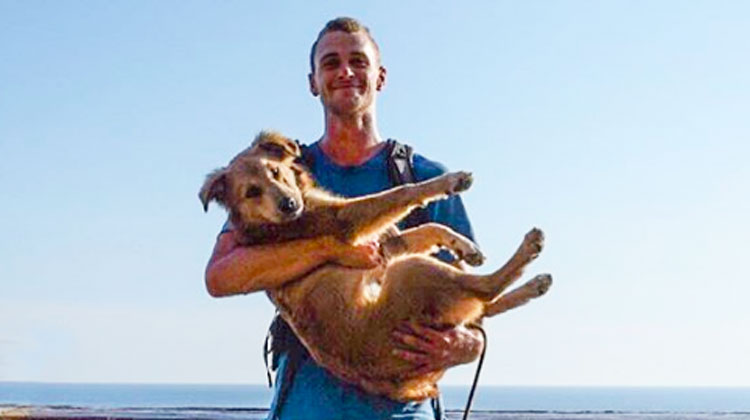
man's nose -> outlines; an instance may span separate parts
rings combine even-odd
[[[342,65],[339,72],[339,77],[346,78],[352,77],[354,75],[354,71],[352,70],[351,66],[347,65]]]

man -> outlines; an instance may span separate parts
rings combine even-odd
[[[329,22],[320,33],[311,50],[309,82],[311,94],[319,97],[324,110],[325,132],[321,138],[307,149],[312,173],[321,186],[343,196],[356,196],[380,191],[391,187],[386,168],[386,145],[377,129],[376,112],[376,97],[386,84],[386,69],[381,65],[379,50],[368,29],[352,18],[338,18]],[[213,297],[252,292],[293,279],[325,263],[333,263],[354,267],[368,268],[377,263],[377,250],[370,246],[355,247],[324,238],[250,247],[238,247],[231,226],[226,226],[219,237],[206,271],[206,286]],[[431,401],[401,403],[365,393],[355,387],[338,380],[306,357],[291,367],[287,353],[281,353],[271,417],[285,419],[436,419],[436,413]],[[409,325],[394,333],[394,353],[414,364],[415,372],[430,372],[474,360],[483,347],[479,332],[461,328],[440,331],[423,325]],[[467,236],[471,236],[471,229],[459,197],[432,204],[428,210],[433,221],[448,225]],[[414,155],[414,170],[417,180],[428,179],[446,171],[443,167],[420,156]],[[286,381],[291,381],[288,390],[282,393]],[[296,258],[304,252],[306,259]]]

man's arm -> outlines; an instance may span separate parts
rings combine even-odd
[[[217,239],[212,255],[207,265],[205,276],[207,290],[213,297],[218,297],[249,293],[279,287],[288,281],[295,279],[321,265],[330,262],[357,268],[372,268],[377,264],[379,257],[378,250],[375,244],[352,246],[329,237],[290,241],[284,243],[247,247],[238,245],[235,231],[229,230],[221,233]]]

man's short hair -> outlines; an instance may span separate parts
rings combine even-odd
[[[319,33],[315,41],[312,45],[310,53],[310,62],[311,72],[315,72],[315,55],[318,44],[322,37],[329,32],[340,31],[352,34],[352,33],[363,32],[365,33],[374,46],[379,60],[380,54],[379,47],[372,36],[368,27],[367,27],[354,18],[348,17],[338,17],[327,22],[323,29]]]

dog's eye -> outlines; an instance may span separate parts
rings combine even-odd
[[[250,186],[247,190],[245,196],[247,198],[255,198],[261,195],[262,194],[262,190],[260,187],[256,186]]]
[[[278,179],[280,175],[280,172],[278,168],[276,167],[275,167],[270,168],[270,169],[272,176],[276,179]]]

